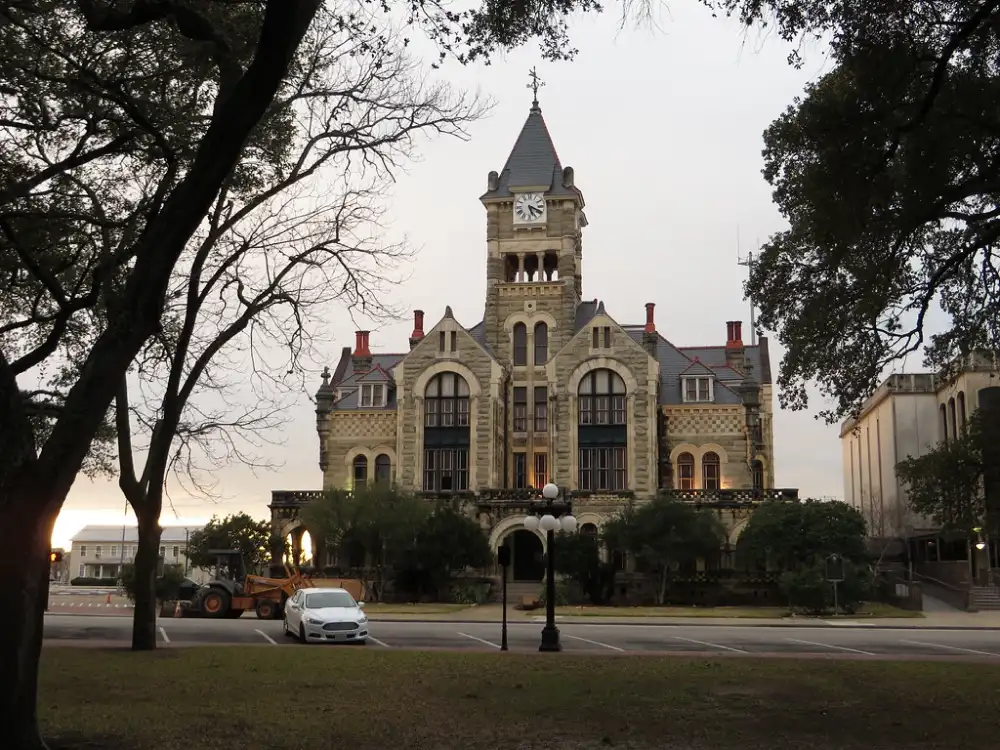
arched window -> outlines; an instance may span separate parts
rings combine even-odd
[[[389,483],[391,480],[391,461],[389,456],[385,454],[379,454],[375,460],[375,474],[374,478],[377,483]]]
[[[948,404],[950,427],[950,432],[953,437],[958,437],[958,425],[955,398],[950,398]]]
[[[703,489],[708,490],[716,490],[720,489],[721,478],[720,473],[720,459],[718,454],[714,452],[706,452],[702,458],[702,466],[703,474],[702,481]]]
[[[626,389],[624,381],[616,372],[608,369],[597,369],[585,375],[579,384],[578,395],[579,490],[588,491],[622,491],[628,489]]]
[[[677,469],[676,473],[678,490],[694,490],[694,456],[688,452],[683,452],[677,458]]]
[[[763,490],[765,485],[764,474],[764,464],[759,460],[754,460],[751,465],[752,473],[752,486],[754,490]]]
[[[363,487],[367,484],[368,474],[368,458],[363,455],[359,455],[354,458],[353,465],[353,486],[358,488]]]
[[[958,404],[959,418],[962,431],[964,433],[967,428],[967,413],[965,396],[964,392],[959,392],[957,404]]]
[[[513,362],[514,366],[523,366],[527,365],[527,329],[525,323],[516,323],[513,328]]]
[[[533,364],[537,366],[545,364],[548,358],[548,328],[546,322],[537,322],[534,327],[534,359]]]
[[[942,441],[948,441],[948,422],[946,410],[946,406],[942,403],[940,406],[940,415],[942,434]]]
[[[424,393],[424,465],[423,488],[429,492],[448,492],[469,490],[470,394],[469,385],[463,377],[451,371],[435,375],[428,384]]]

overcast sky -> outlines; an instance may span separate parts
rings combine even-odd
[[[737,260],[784,225],[762,176],[762,132],[827,65],[821,49],[811,49],[805,69],[795,70],[785,62],[790,49],[775,37],[745,32],[735,22],[714,18],[695,0],[676,0],[653,28],[620,30],[614,14],[578,20],[572,30],[580,55],[573,63],[544,64],[531,46],[483,68],[448,64],[441,74],[458,87],[480,91],[497,103],[489,117],[470,126],[470,140],[442,139],[421,144],[421,159],[400,176],[391,199],[393,232],[406,233],[419,251],[408,282],[397,290],[399,304],[426,310],[428,330],[450,304],[459,322],[471,328],[482,316],[485,281],[485,220],[478,196],[486,190],[489,170],[500,170],[529,111],[528,71],[535,65],[546,86],[539,92],[541,108],[563,165],[572,166],[587,203],[588,226],[584,231],[584,297],[604,299],[608,312],[621,323],[642,323],[645,301],[656,302],[657,331],[677,345],[723,345],[728,320],[749,320],[749,309],[741,294],[746,271]],[[268,453],[282,468],[256,476],[238,465],[218,475],[226,500],[215,504],[174,492],[176,513],[165,512],[162,523],[199,522],[240,509],[265,518],[271,489],[315,489],[321,486],[313,406],[304,395],[290,414],[281,444]],[[779,412],[775,418],[776,482],[810,497],[843,495],[838,430],[814,419],[818,403],[807,412]],[[53,536],[57,545],[86,523],[122,523],[124,502],[115,482],[95,482],[81,476],[74,487]],[[407,351],[410,320],[373,329],[370,346],[376,351]],[[341,346],[352,346],[354,325],[346,313],[329,322],[339,339],[328,347],[329,366],[334,367]],[[772,364],[782,354],[772,339]]]

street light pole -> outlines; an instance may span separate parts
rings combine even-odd
[[[571,506],[569,502],[555,503],[560,491],[558,486],[550,482],[543,488],[542,493],[545,501],[537,511],[543,513],[539,518],[534,508],[524,521],[525,528],[529,530],[541,529],[546,532],[546,622],[541,634],[539,652],[561,652],[560,634],[555,622],[555,533],[557,529],[572,533],[576,530],[577,522],[571,511]]]

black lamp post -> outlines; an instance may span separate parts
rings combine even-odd
[[[571,511],[571,505],[568,501],[556,502],[560,492],[559,487],[551,482],[544,486],[542,491],[544,502],[530,509],[524,523],[525,528],[531,530],[540,529],[546,532],[547,538],[546,569],[546,623],[542,631],[539,652],[556,652],[561,651],[560,635],[555,623],[555,564],[554,559],[555,543],[554,539],[556,530],[571,532],[576,530],[577,522]]]

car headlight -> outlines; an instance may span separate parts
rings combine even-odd
[[[368,618],[364,615],[362,615],[358,617],[357,621],[360,626],[368,621]]]
[[[306,623],[316,625],[321,625],[323,621],[312,617],[306,617],[304,619]]]

